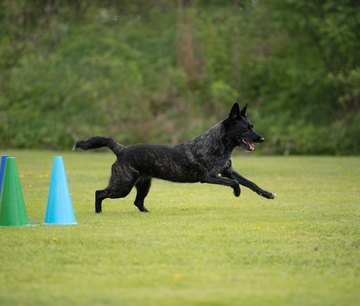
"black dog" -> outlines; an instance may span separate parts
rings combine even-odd
[[[102,201],[107,198],[122,198],[127,196],[135,184],[137,195],[134,203],[141,212],[148,212],[144,205],[144,200],[150,189],[152,177],[175,182],[184,182],[193,183],[197,182],[224,185],[232,188],[236,197],[240,196],[240,184],[249,188],[265,198],[274,199],[276,195],[262,189],[236,172],[232,167],[231,160],[231,154],[236,146],[240,146],[250,151],[255,149],[254,143],[262,143],[265,139],[253,130],[253,126],[247,117],[246,112],[247,105],[240,110],[239,105],[235,102],[228,117],[211,128],[203,134],[193,139],[174,146],[139,144],[126,147],[109,138],[103,137],[93,137],[89,139],[76,142],[74,148],[80,148],[84,150],[108,146],[115,154],[118,160],[112,165],[112,171],[108,187],[103,190],[96,190],[95,195],[95,212],[99,214],[102,210]]]

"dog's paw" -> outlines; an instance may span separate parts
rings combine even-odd
[[[273,199],[277,198],[277,195],[269,192],[265,192],[267,193],[263,194],[264,197],[268,199]]]
[[[239,197],[241,193],[241,190],[238,184],[236,184],[233,188],[234,193],[235,197]]]
[[[260,195],[268,199],[273,199],[277,198],[277,195],[270,192],[268,192],[263,190],[258,192],[256,192]]]

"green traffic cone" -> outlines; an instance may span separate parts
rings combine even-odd
[[[0,226],[20,226],[29,225],[27,213],[24,200],[20,183],[17,169],[14,157],[7,157],[5,165],[5,171],[3,181],[2,191],[0,201]]]

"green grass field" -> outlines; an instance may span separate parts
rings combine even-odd
[[[0,228],[0,305],[359,305],[360,294],[360,157],[258,157],[245,154],[234,158],[234,166],[241,173],[264,188],[278,194],[278,200],[265,200],[244,187],[240,198],[234,198],[231,188],[201,184],[176,184],[155,180],[146,205],[152,212],[148,214],[139,213],[133,204],[134,191],[126,199],[104,201],[102,214],[94,215],[93,192],[106,186],[111,165],[114,160],[113,154],[75,152],[63,154],[78,226],[41,226],[44,218],[53,156],[60,153],[41,151],[12,151],[7,153],[15,155],[30,221],[35,220],[39,226],[11,228]]]

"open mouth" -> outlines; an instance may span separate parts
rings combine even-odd
[[[243,144],[245,144],[245,148],[250,151],[252,151],[256,148],[255,147],[254,143],[249,140],[245,139],[242,139]]]

